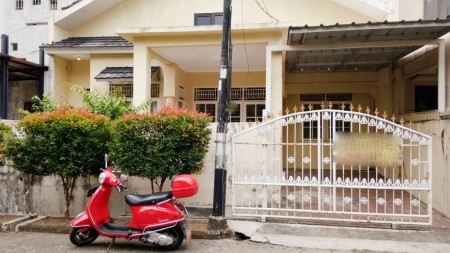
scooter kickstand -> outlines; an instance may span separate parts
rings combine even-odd
[[[108,253],[110,249],[114,243],[116,238],[112,238],[112,240],[106,252],[107,253]]]

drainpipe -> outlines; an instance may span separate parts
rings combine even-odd
[[[209,220],[209,229],[211,234],[214,234],[219,237],[222,237],[229,232],[225,217],[226,182],[227,174],[226,166],[227,162],[226,147],[227,143],[226,138],[229,119],[228,105],[230,100],[231,72],[231,63],[230,52],[231,48],[230,43],[231,7],[231,0],[224,0],[223,24],[220,75],[218,90],[218,117],[216,143],[215,162],[213,208],[212,215]]]
[[[0,95],[1,101],[0,108],[1,106],[0,118],[5,119],[7,118],[8,94],[8,82],[9,78],[8,61],[9,63],[8,48],[9,40],[7,35],[3,34],[1,36],[1,53],[7,55],[3,58],[2,63],[2,75]]]
[[[40,69],[39,76],[38,92],[38,96],[42,99],[44,94],[44,73],[45,61],[44,48],[41,46],[39,49],[39,64],[40,64],[42,68]]]

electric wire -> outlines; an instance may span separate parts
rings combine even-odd
[[[267,8],[267,6],[265,10],[258,1],[259,0],[254,0],[263,12],[264,12],[273,20],[277,22],[279,22],[279,20],[274,17],[268,12]],[[265,4],[264,0],[263,1],[264,6]]]

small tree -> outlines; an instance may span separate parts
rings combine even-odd
[[[11,135],[5,139],[5,155],[13,162],[13,166],[18,170],[22,172],[38,176],[57,175],[61,177],[63,185],[64,195],[64,214],[66,218],[70,217],[69,209],[75,183],[77,178],[93,174],[98,174],[99,170],[103,165],[103,157],[107,150],[107,144],[110,139],[107,117],[92,113],[85,109],[77,109],[59,108],[51,112],[47,112],[31,114],[23,118],[18,124],[19,136]]]
[[[200,171],[203,165],[203,160],[208,149],[211,131],[208,127],[211,118],[205,114],[190,110],[175,109],[167,105],[156,114],[128,114],[115,120],[111,129],[112,139],[110,150],[111,157],[120,168],[130,175],[147,178],[151,180],[152,192],[155,192],[154,183],[158,186],[160,192],[166,179],[178,174],[185,173],[191,174]]]

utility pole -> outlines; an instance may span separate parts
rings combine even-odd
[[[218,88],[218,119],[216,141],[215,164],[214,189],[212,217],[210,217],[209,226],[210,233],[213,233],[219,236],[223,236],[227,229],[226,219],[224,218],[225,214],[226,184],[227,173],[226,166],[227,161],[226,150],[226,142],[227,130],[229,119],[228,105],[230,100],[231,74],[231,38],[230,34],[231,26],[231,0],[224,0],[223,16],[222,39],[220,74]]]

